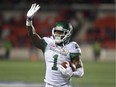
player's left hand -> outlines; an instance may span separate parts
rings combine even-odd
[[[67,65],[66,63],[67,68],[65,68],[61,65],[59,65],[59,70],[63,75],[71,77],[73,73],[73,72],[68,62]]]
[[[32,18],[34,15],[40,8],[39,4],[34,3],[33,5],[32,3],[32,5],[28,12],[27,11],[27,16],[28,18]]]

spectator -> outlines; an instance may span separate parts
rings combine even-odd
[[[93,48],[94,60],[97,61],[98,61],[98,60],[100,57],[101,52],[101,48],[99,42],[96,41],[95,43],[94,41]]]
[[[4,42],[5,53],[4,57],[5,59],[9,59],[10,58],[10,54],[12,46],[12,45],[9,39],[6,39]]]

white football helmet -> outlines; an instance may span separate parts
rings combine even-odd
[[[60,21],[56,23],[52,30],[52,35],[54,39],[56,44],[64,43],[68,43],[71,37],[73,29],[72,25],[69,23],[64,21]]]

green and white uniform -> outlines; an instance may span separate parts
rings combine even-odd
[[[79,56],[81,55],[81,50],[77,43],[75,42],[70,42],[71,34],[72,36],[73,29],[70,23],[65,22],[61,21],[57,23],[56,24],[53,28],[52,31],[52,36],[50,37],[45,37],[41,38],[36,32],[32,24],[32,20],[28,19],[27,19],[26,23],[28,31],[32,41],[36,47],[42,50],[44,54],[46,66],[46,71],[45,78],[46,86],[44,87],[71,87],[70,84],[70,80],[71,76],[80,77],[82,77],[84,74],[84,70],[82,62]],[[81,67],[77,68],[78,69],[74,72],[73,73],[69,65],[70,70],[65,73],[69,73],[69,74],[68,76],[64,74],[63,75],[63,70],[62,72],[60,66],[63,62],[68,61],[72,61],[76,59],[77,57],[79,61],[80,63],[81,61]],[[67,67],[66,69],[68,69]],[[68,72],[72,72],[70,73]],[[65,72],[65,69],[64,70]]]
[[[64,85],[70,83],[69,80],[70,82],[70,77],[67,77],[63,75],[62,74],[59,70],[58,67],[62,62],[67,61],[72,61],[70,60],[76,56],[81,54],[81,50],[76,42],[71,42],[67,44],[63,45],[65,46],[60,46],[56,45],[54,40],[53,37],[43,37],[43,39],[45,43],[44,43],[45,45],[44,50],[43,48],[45,59],[46,67],[45,82],[55,86],[62,87],[62,85]]]

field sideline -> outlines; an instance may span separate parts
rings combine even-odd
[[[44,81],[45,65],[43,60],[40,60],[33,62],[29,60],[28,61],[24,60],[7,60],[9,61],[4,60],[0,60],[0,82],[17,82],[34,83],[44,83]],[[82,78],[76,79],[78,78],[72,78],[72,86],[75,87],[79,86],[80,87],[115,87],[115,62],[110,62],[112,61],[108,62],[109,61],[103,62],[96,62],[88,61],[84,61],[85,74]]]

